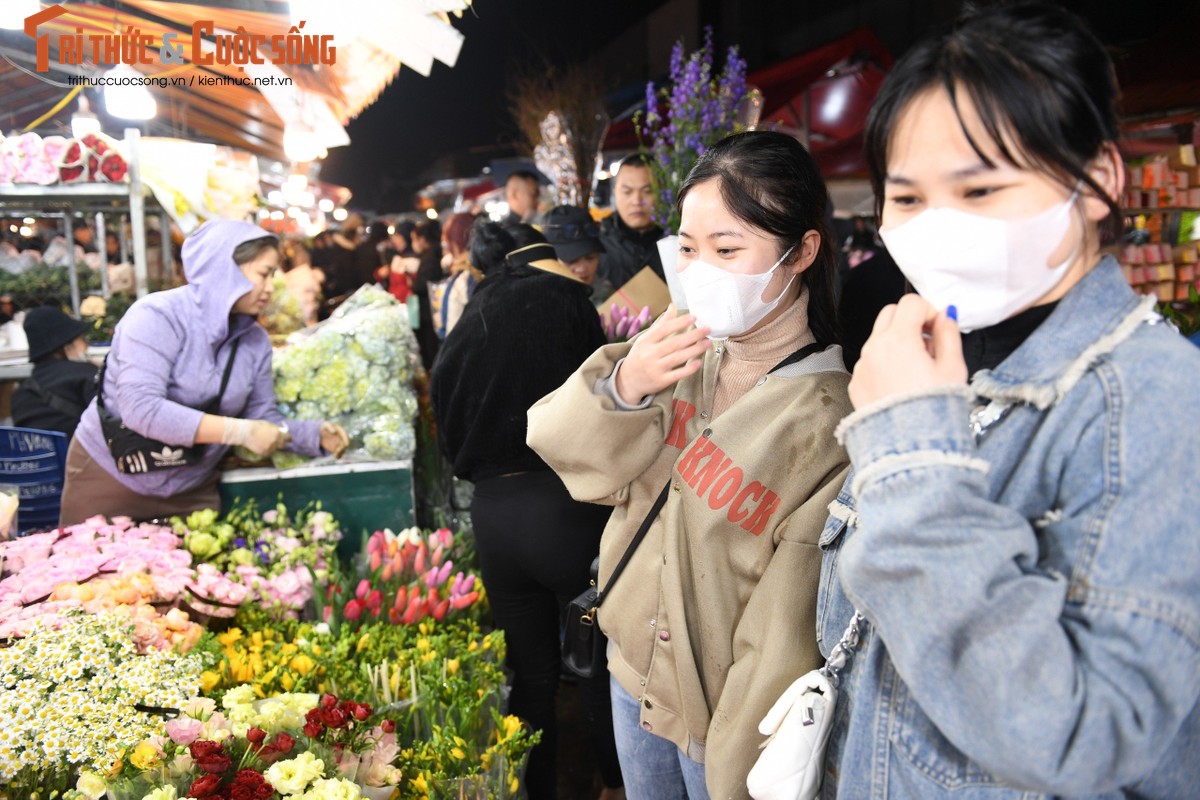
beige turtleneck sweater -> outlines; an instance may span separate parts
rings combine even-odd
[[[808,325],[807,311],[809,294],[807,288],[802,288],[799,297],[778,317],[759,329],[713,343],[721,358],[711,414],[714,420],[718,417],[774,367],[797,350],[816,341]]]

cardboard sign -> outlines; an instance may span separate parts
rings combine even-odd
[[[625,284],[614,291],[613,295],[597,309],[606,319],[614,303],[622,305],[633,315],[637,315],[643,307],[649,307],[653,319],[664,313],[671,300],[667,285],[654,271],[651,267],[646,266]]]

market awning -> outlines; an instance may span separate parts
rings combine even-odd
[[[338,51],[333,64],[270,64],[256,69],[217,64],[159,64],[155,47],[151,64],[135,65],[147,77],[188,76],[185,86],[150,87],[161,111],[147,126],[147,133],[227,144],[275,159],[284,159],[284,128],[295,119],[306,116],[332,147],[349,141],[341,127],[377,98],[405,64],[426,76],[435,58],[453,66],[463,38],[449,23],[448,14],[464,11],[470,0],[396,0],[385,5],[358,0],[323,3],[299,0],[207,0],[203,2],[170,2],[166,0],[94,0],[58,3],[68,11],[38,28],[56,43],[60,34],[110,34],[135,29],[160,43],[164,34],[175,34],[175,42],[190,56],[194,24],[201,20],[213,22],[214,35],[205,35],[201,48],[210,51],[215,36],[242,30],[267,35],[286,34],[292,26],[292,11],[312,12],[304,33],[332,35]],[[60,65],[56,46],[50,50],[50,74],[36,75],[34,68],[35,42],[22,31],[0,31],[0,127],[7,131],[24,129],[31,125],[66,124],[76,107],[69,96],[80,92],[68,82],[72,75],[98,75],[109,65]],[[288,79],[292,86],[267,89],[202,79],[243,79],[257,72]]]

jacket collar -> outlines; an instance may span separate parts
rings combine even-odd
[[[1139,296],[1132,291],[1114,258],[1106,256],[1065,295],[1051,315],[1012,354],[993,370],[980,370],[971,381],[971,387],[979,396],[1002,403],[1028,403],[1041,410],[1051,407],[1065,396],[1096,362],[1111,352],[1144,322],[1160,319],[1153,309],[1155,298]]]
[[[663,229],[656,224],[643,231],[636,231],[622,221],[618,212],[615,211],[601,223],[602,229],[606,226],[623,238],[635,241],[644,246],[648,246],[653,244],[663,237],[664,233]]]

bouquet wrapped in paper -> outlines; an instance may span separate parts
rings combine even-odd
[[[274,360],[275,391],[282,415],[291,418],[337,421],[350,435],[351,453],[375,460],[411,459],[416,444],[413,423],[418,407],[412,380],[420,359],[406,308],[385,291],[365,286],[343,304],[330,319],[318,326],[296,334],[289,345],[276,352]],[[276,467],[296,466],[298,456],[280,453],[275,456]]]

